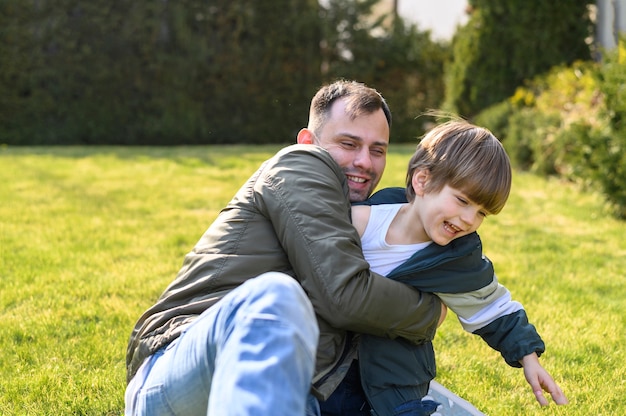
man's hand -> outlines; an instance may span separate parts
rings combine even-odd
[[[561,389],[556,383],[551,376],[540,364],[536,353],[532,353],[524,357],[521,361],[524,371],[525,378],[532,388],[537,401],[538,401],[541,406],[547,406],[549,403],[543,393],[544,391],[550,393],[553,400],[557,405],[562,405],[570,403]]]

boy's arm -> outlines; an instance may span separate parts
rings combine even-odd
[[[360,237],[362,237],[368,224],[371,211],[371,206],[361,205],[359,206],[352,206],[351,209],[352,219],[352,223],[356,229]]]
[[[568,400],[561,389],[551,376],[540,364],[536,353],[532,353],[524,357],[520,362],[524,369],[525,378],[532,388],[535,396],[540,405],[545,406],[549,404],[543,393],[544,391],[550,394],[554,402],[558,405],[568,404]]]
[[[510,292],[503,286],[499,284],[494,274],[492,283],[478,290],[464,293],[437,293],[444,303],[457,314],[459,320],[466,331],[481,336],[491,347],[500,352],[507,363],[514,367],[521,367],[520,360],[529,354],[534,353],[539,355],[545,351],[545,345],[533,325],[529,323],[525,311],[520,303],[512,300]]]
[[[499,285],[494,276],[494,284],[470,293],[450,294],[438,294],[444,303],[454,311],[458,316],[465,329],[479,335],[493,348],[501,352],[507,363],[513,366],[522,366],[526,380],[532,388],[538,402],[543,406],[548,405],[548,401],[543,394],[543,390],[549,393],[556,404],[567,404],[568,400],[551,376],[539,363],[538,355],[544,351],[544,344],[532,325],[528,323],[524,310],[519,303],[511,301],[509,292],[503,286]],[[477,312],[471,308],[482,304],[482,309]],[[506,313],[507,308],[513,313]],[[502,310],[503,314],[497,313]]]

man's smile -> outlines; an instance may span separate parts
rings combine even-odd
[[[350,175],[346,175],[347,179],[350,181],[360,183],[364,183],[368,180],[365,178],[363,178],[355,176]]]

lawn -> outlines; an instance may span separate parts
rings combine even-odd
[[[124,358],[128,336],[135,321],[174,277],[185,255],[240,185],[278,146],[248,147],[210,146],[162,148],[84,147],[0,148],[0,321],[0,415],[121,415],[125,382]],[[488,218],[480,230],[486,254],[491,258],[501,281],[512,291],[514,298],[522,302],[548,346],[542,362],[560,383],[572,403],[566,407],[539,408],[520,371],[506,366],[500,356],[476,337],[465,333],[451,314],[434,339],[439,364],[437,380],[490,415],[626,415],[626,375],[624,346],[626,342],[626,223],[611,218],[598,195],[554,179],[548,180],[516,172],[510,202],[500,215]],[[411,148],[394,145],[382,185],[402,185]]]

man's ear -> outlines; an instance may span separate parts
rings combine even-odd
[[[430,173],[428,169],[417,169],[413,172],[412,179],[412,184],[414,191],[417,196],[422,196],[425,194],[425,190],[430,176]]]
[[[299,132],[297,136],[297,143],[300,144],[314,144],[314,135],[310,129],[306,128],[302,128]]]

